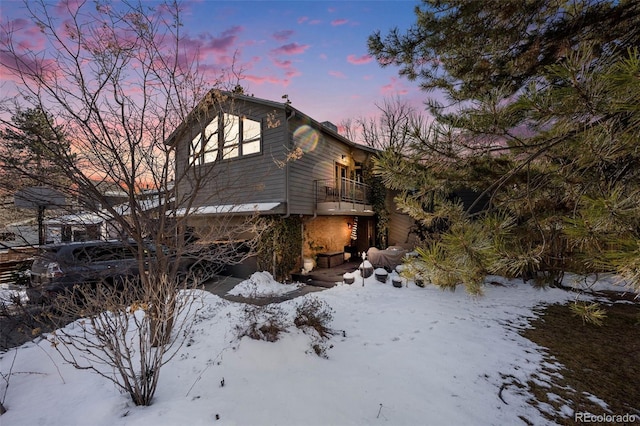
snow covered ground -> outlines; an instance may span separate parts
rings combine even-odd
[[[235,296],[240,296],[248,298],[282,296],[295,290],[303,285],[299,283],[296,283],[288,285],[284,285],[275,281],[269,272],[255,272],[250,278],[239,283],[231,290],[227,294]]]
[[[311,338],[293,326],[275,343],[236,338],[234,332],[244,306],[204,292],[205,308],[198,316],[190,343],[161,371],[160,384],[152,406],[136,407],[127,395],[121,394],[110,383],[94,374],[76,370],[64,363],[46,340],[37,340],[2,355],[1,370],[4,375],[13,368],[5,401],[8,412],[1,417],[2,425],[403,425],[505,425],[524,424],[520,416],[537,425],[549,423],[535,409],[526,403],[527,395],[511,386],[499,393],[505,374],[524,382],[533,373],[540,371],[543,361],[541,349],[516,333],[534,316],[533,308],[541,304],[566,302],[575,296],[557,289],[537,290],[519,281],[490,277],[483,298],[473,298],[462,291],[444,292],[432,286],[420,288],[409,282],[407,287],[397,288],[379,282],[372,276],[364,280],[355,272],[355,284],[336,287],[304,297],[315,297],[328,303],[334,309],[332,328],[341,331],[331,339],[326,359],[316,355],[310,348]],[[291,319],[303,297],[280,303]],[[262,285],[279,286],[266,280]]]

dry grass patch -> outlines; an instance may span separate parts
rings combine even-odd
[[[588,412],[594,414],[635,414],[636,418],[640,417],[640,313],[640,303],[627,300],[612,300],[604,305],[608,315],[601,326],[585,323],[571,311],[567,305],[550,305],[542,310],[539,317],[531,323],[532,327],[523,331],[523,336],[547,349],[546,362],[551,365],[560,363],[564,367],[559,370],[548,368],[541,375],[534,377],[527,383],[529,390],[535,397],[533,403],[551,420],[560,424],[576,424],[572,412]],[[598,400],[604,401],[606,408],[601,405]]]

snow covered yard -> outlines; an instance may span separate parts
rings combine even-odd
[[[7,372],[15,355],[15,362],[5,403],[8,412],[2,416],[2,425],[273,425],[459,424],[524,424],[522,417],[535,424],[549,423],[526,401],[529,396],[512,385],[501,390],[505,375],[525,382],[532,373],[540,373],[544,363],[541,349],[517,333],[534,316],[533,308],[542,303],[563,303],[575,297],[560,289],[537,290],[521,282],[489,278],[503,285],[486,285],[484,298],[472,298],[462,291],[444,292],[432,286],[420,288],[411,283],[403,289],[380,283],[372,276],[364,281],[356,271],[355,284],[338,286],[306,297],[315,297],[328,303],[334,310],[332,328],[340,331],[330,340],[326,359],[317,356],[311,348],[309,336],[293,326],[275,343],[235,338],[235,330],[245,305],[230,302],[208,293],[202,293],[205,306],[198,316],[192,335],[176,357],[161,370],[160,384],[152,407],[135,407],[127,395],[119,394],[110,383],[94,374],[76,370],[63,363],[47,341],[39,339],[2,355],[2,373]],[[291,318],[303,298],[298,298],[279,304]]]

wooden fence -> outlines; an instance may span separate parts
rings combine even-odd
[[[13,248],[0,252],[0,285],[12,284],[14,280],[14,273],[29,266],[33,260],[33,256],[37,253],[37,248],[30,247],[28,248]]]

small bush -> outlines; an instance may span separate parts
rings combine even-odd
[[[308,298],[301,304],[297,306],[294,321],[295,326],[300,329],[306,334],[311,334],[311,342],[310,346],[313,353],[322,358],[328,358],[327,351],[334,346],[326,342],[337,332],[328,326],[333,319],[333,310],[327,303],[316,298]]]
[[[336,332],[328,326],[333,319],[333,309],[327,303],[316,298],[309,298],[296,308],[296,315],[294,321],[295,326],[305,332],[310,330],[314,330],[320,339],[328,339]]]
[[[236,327],[236,331],[238,339],[247,336],[255,340],[263,340],[271,342],[276,342],[279,338],[281,333],[286,332],[288,325],[287,317],[284,311],[280,307],[275,305],[259,306],[247,305],[244,310],[240,323]]]
[[[333,348],[333,345],[329,345],[326,343],[322,341],[317,341],[317,340],[313,342],[312,341],[311,348],[316,355],[322,358],[328,359],[327,350]]]
[[[311,338],[309,354],[312,352],[323,358],[328,358],[326,352],[334,346],[326,342],[337,332],[328,326],[333,318],[333,310],[327,303],[314,298],[309,298],[297,306],[293,324]],[[257,306],[247,305],[242,312],[240,322],[235,328],[238,340],[247,335],[251,339],[273,342],[279,340],[281,333],[286,332],[291,325],[291,320],[282,308],[277,305]]]

